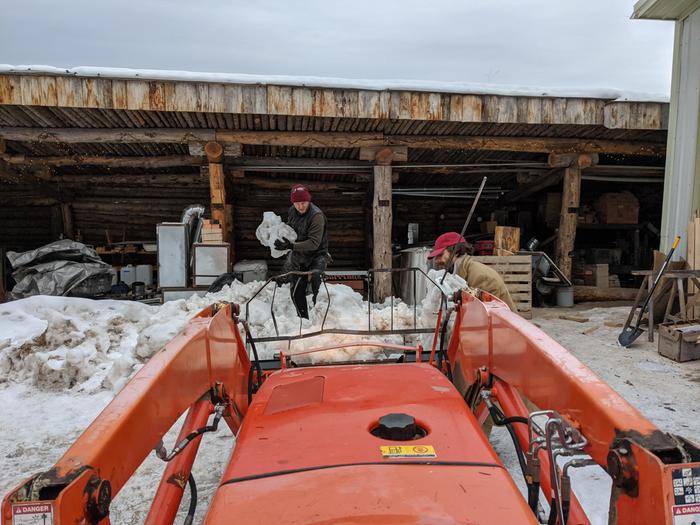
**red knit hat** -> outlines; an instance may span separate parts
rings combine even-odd
[[[455,232],[448,232],[441,235],[436,239],[433,251],[429,254],[428,258],[431,259],[440,255],[446,249],[457,244],[461,243],[465,243],[467,241],[459,233]]]
[[[290,197],[292,203],[301,202],[311,202],[311,195],[307,188],[300,184],[295,184],[292,188]]]

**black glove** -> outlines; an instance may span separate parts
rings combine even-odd
[[[290,240],[285,237],[281,237],[283,238],[275,240],[274,245],[275,249],[282,251],[285,250],[293,250],[294,245]]]

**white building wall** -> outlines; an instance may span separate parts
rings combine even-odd
[[[664,191],[661,237],[661,250],[667,252],[676,235],[681,235],[682,242],[677,251],[678,256],[684,257],[686,252],[686,236],[689,221],[696,211],[700,212],[700,9],[689,16],[677,22],[674,49],[674,60],[667,158]]]

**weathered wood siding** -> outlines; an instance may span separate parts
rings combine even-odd
[[[666,129],[668,117],[668,104],[653,102],[616,102],[602,99],[434,93],[410,91],[374,91],[370,90],[268,85],[253,85],[131,79],[117,79],[21,74],[2,74],[0,78],[0,104],[13,105],[165,111],[219,113],[230,114],[260,114],[317,117],[495,123],[594,125],[612,128],[641,129]]]

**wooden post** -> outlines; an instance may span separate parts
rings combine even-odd
[[[228,235],[228,227],[225,206],[226,208],[226,199],[225,180],[223,162],[223,147],[218,142],[208,142],[205,146],[205,152],[208,160],[210,195],[210,206],[212,219],[217,221],[221,226],[224,242],[230,242]]]
[[[373,228],[373,268],[378,269],[392,268],[392,171],[391,164],[379,165],[374,167]],[[390,272],[383,272],[374,274],[374,302],[381,302],[387,297],[391,295],[391,285],[392,281]]]
[[[562,204],[557,243],[557,264],[562,273],[570,279],[572,272],[572,254],[574,246],[580,197],[581,171],[579,167],[571,167],[565,168],[564,175],[562,198]]]
[[[570,279],[572,274],[572,254],[574,247],[580,201],[581,181],[581,170],[598,163],[598,154],[588,154],[560,155],[550,154],[549,163],[551,167],[565,166],[564,173],[561,214],[557,242],[557,264],[560,270]]]
[[[72,212],[72,208],[70,204],[65,203],[61,203],[61,210],[63,226],[63,234],[64,238],[70,239],[74,239],[74,233]]]
[[[407,161],[407,147],[395,146],[393,147],[364,147],[360,149],[360,159],[374,161],[375,165],[373,169],[373,251],[372,268],[377,269],[392,269],[392,187],[393,179],[391,161]],[[381,302],[392,293],[392,272],[380,272],[374,274],[374,302]]]
[[[225,210],[227,225],[227,230],[224,235],[229,238],[230,246],[230,259],[232,262],[236,262],[236,248],[234,218],[235,208],[231,198],[229,199],[230,203],[226,205]],[[229,186],[232,190],[235,184],[240,183],[241,179],[245,177],[245,173],[243,169],[237,169],[232,171],[232,178],[229,179]],[[229,195],[233,196],[233,191],[231,191]]]
[[[52,241],[58,240],[61,236],[63,230],[61,208],[57,203],[51,207],[50,221],[51,237]]]

